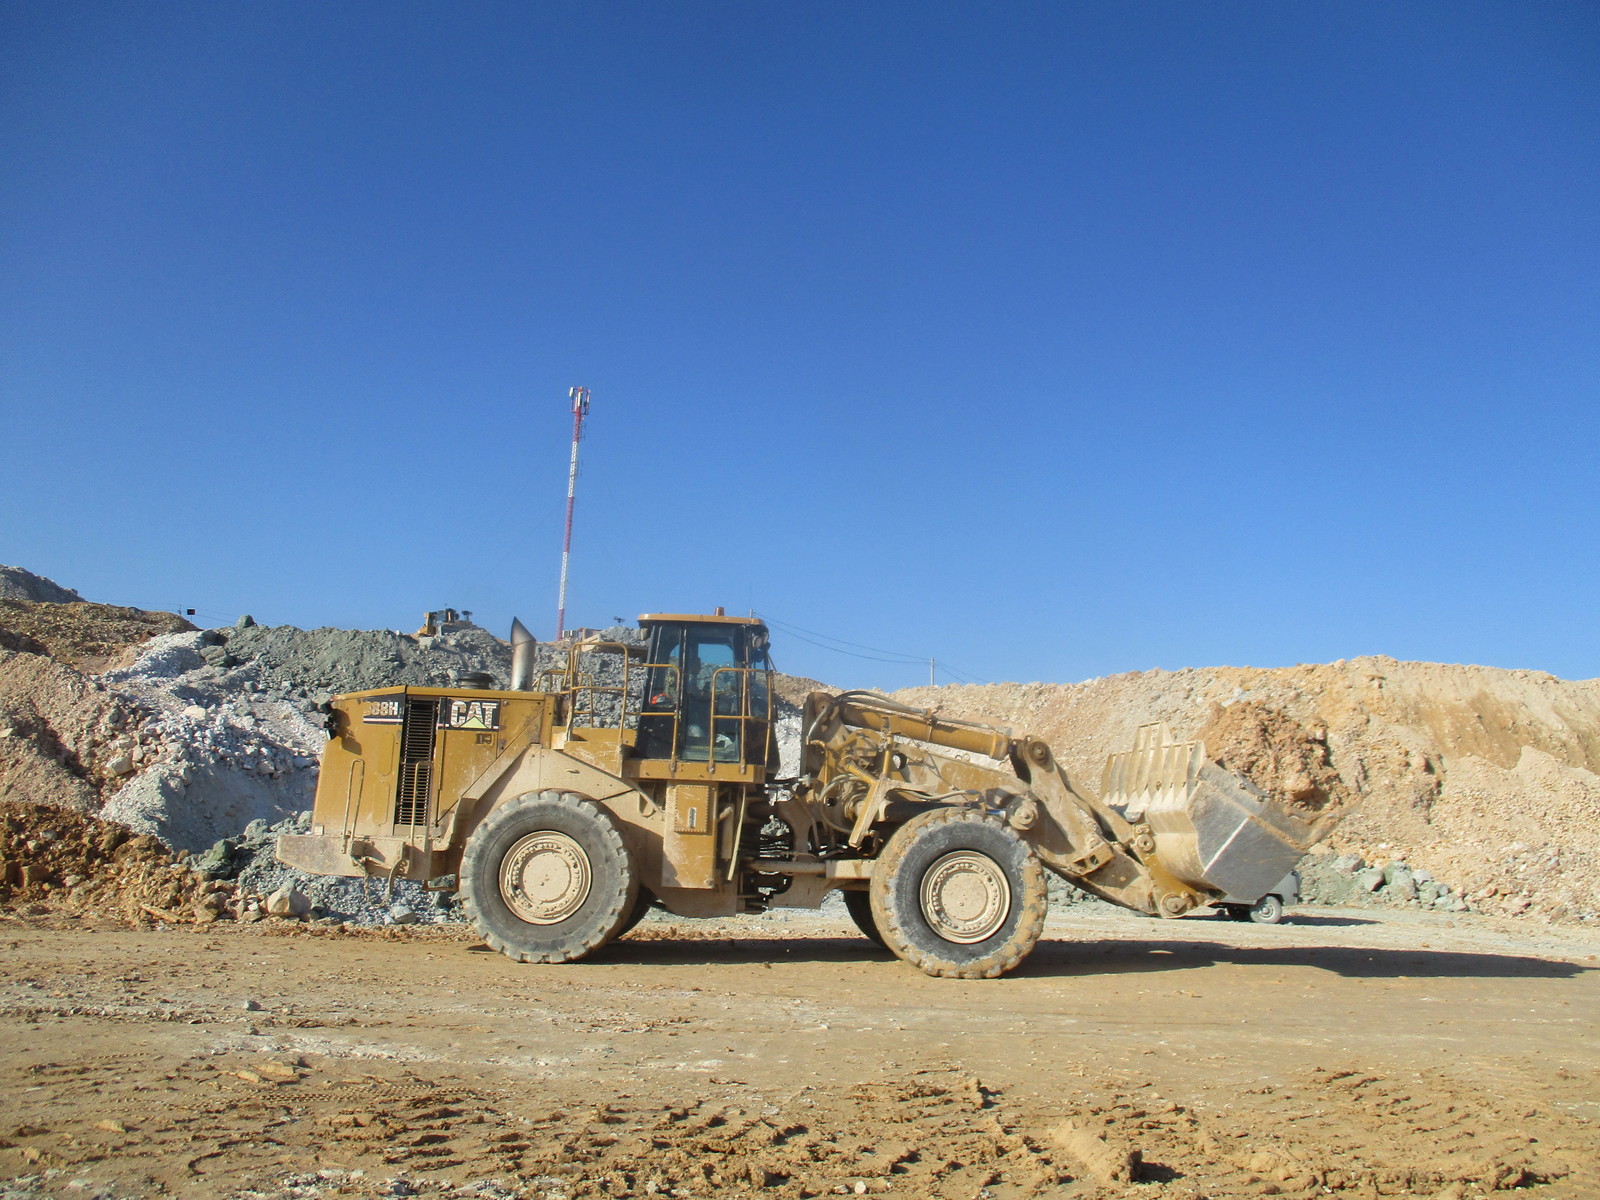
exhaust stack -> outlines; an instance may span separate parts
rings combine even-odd
[[[511,631],[512,659],[510,683],[510,690],[535,691],[534,678],[537,641],[519,619],[514,618]]]

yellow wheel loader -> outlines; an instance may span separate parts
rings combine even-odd
[[[903,706],[872,692],[811,693],[801,709],[799,772],[780,779],[767,627],[718,613],[642,615],[640,641],[575,640],[560,667],[535,676],[536,643],[517,621],[510,689],[397,687],[346,694],[332,700],[310,833],[279,838],[279,860],[307,872],[393,880],[456,877],[464,908],[489,945],[522,962],[578,960],[629,930],[653,904],[682,917],[723,917],[784,907],[817,907],[836,889],[861,933],[932,976],[996,978],[1022,962],[1039,938],[1046,915],[1046,868],[1086,892],[1153,917],[1177,917],[1226,895],[1259,894],[1285,875],[1332,818],[1288,811],[1159,726],[1141,728],[1135,748],[1108,761],[1098,797],[1068,776],[1044,741]]]

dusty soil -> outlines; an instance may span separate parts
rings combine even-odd
[[[173,613],[86,602],[50,603],[0,598],[0,647],[47,654],[85,673],[99,672],[123,656],[123,652],[157,636],[196,629],[191,622]],[[8,637],[20,644],[6,644]]]
[[[50,917],[0,922],[7,962],[0,997],[0,1194],[11,1196],[799,1196],[836,1193],[936,1197],[1476,1196],[1511,1187],[1541,1198],[1600,1193],[1600,933],[1431,914],[1312,910],[1280,928],[1201,919],[1162,923],[1119,913],[1054,917],[1042,946],[1016,975],[988,983],[929,979],[888,958],[843,925],[809,913],[713,924],[654,920],[583,965],[514,966],[460,931],[331,932],[276,924],[140,930]]]
[[[96,680],[45,655],[0,649],[0,801],[37,803],[84,812],[96,810],[124,774],[132,772],[139,749],[138,718],[123,701]]]
[[[1308,816],[1347,810],[1355,796],[1330,761],[1325,728],[1309,728],[1282,712],[1248,700],[1228,706],[1215,705],[1211,718],[1196,734],[1214,760],[1245,777],[1298,816]]]

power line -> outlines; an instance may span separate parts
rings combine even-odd
[[[972,676],[960,670],[941,660],[939,664],[939,669],[955,677],[958,682],[976,685],[991,683],[992,681]]]
[[[800,634],[791,629],[786,629],[787,633],[801,641],[838,654],[862,660],[889,663],[900,665],[924,664],[929,660],[906,657],[885,657],[863,654],[839,648]],[[771,624],[778,625],[777,621]]]
[[[909,655],[853,642],[830,635],[783,622],[764,614],[759,614],[762,619],[791,633],[806,634],[845,646],[852,646],[857,649],[870,651],[877,655],[889,656],[876,661],[901,661],[917,663],[926,663],[927,656]],[[850,653],[840,649],[838,653]],[[851,655],[855,657],[867,657],[860,655]],[[835,647],[823,646],[832,649]]]
[[[783,622],[766,614],[758,614],[764,621],[807,643],[838,654],[862,660],[907,665],[933,665],[936,660],[931,656],[909,655],[843,639]],[[953,667],[941,660],[937,660],[937,667],[961,682],[975,685],[989,682]],[[840,648],[844,646],[856,647],[855,651]],[[856,651],[871,651],[870,655]]]

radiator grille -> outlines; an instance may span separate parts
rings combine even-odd
[[[402,753],[394,821],[395,825],[420,825],[427,824],[433,771],[438,702],[436,698],[407,698],[402,739]]]

